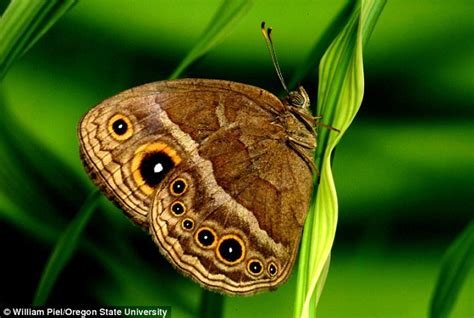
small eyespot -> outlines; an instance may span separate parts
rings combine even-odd
[[[263,269],[263,265],[261,261],[257,259],[253,259],[249,261],[247,265],[247,269],[249,273],[256,276],[262,273]]]
[[[208,227],[203,227],[198,230],[195,236],[195,238],[199,246],[206,249],[213,248],[216,242],[217,236],[215,232],[215,231]]]
[[[133,132],[133,127],[131,122],[129,118],[122,114],[116,114],[110,118],[108,124],[108,128],[109,132],[113,138],[119,141],[123,141],[128,139],[132,136]]]
[[[115,120],[112,124],[112,128],[117,135],[122,135],[126,133],[128,129],[128,125],[122,118]]]
[[[182,223],[182,227],[186,230],[192,230],[194,228],[194,224],[193,220],[189,219],[184,219]]]
[[[219,242],[218,247],[216,253],[219,259],[225,263],[229,265],[234,265],[240,262],[244,259],[245,253],[245,248],[244,243],[238,236],[230,234],[232,235],[227,235],[223,236]]]
[[[185,205],[180,201],[176,201],[172,203],[171,207],[171,211],[172,211],[174,215],[178,216],[183,214],[184,212],[185,214],[186,209]]]
[[[170,191],[173,196],[179,196],[183,194],[187,189],[187,183],[185,179],[181,178],[177,178],[171,183],[170,187]]]
[[[270,262],[270,264],[268,266],[268,272],[272,277],[276,275],[278,271],[277,268],[276,264],[274,262]]]

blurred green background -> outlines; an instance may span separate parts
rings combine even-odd
[[[473,217],[474,150],[474,4],[470,1],[388,1],[365,51],[365,95],[360,113],[337,149],[333,167],[340,204],[339,222],[329,275],[319,306],[320,317],[426,317],[444,251]],[[0,305],[31,303],[40,276],[57,237],[76,213],[92,187],[79,160],[76,126],[83,113],[102,100],[125,89],[147,82],[166,79],[195,43],[220,5],[220,1],[95,1],[79,1],[10,71],[0,85],[0,211],[0,237],[3,252],[0,279]],[[197,314],[202,291],[196,284],[178,274],[161,256],[148,235],[133,225],[104,199],[84,234],[83,244],[56,284],[48,304],[171,305],[173,317],[192,317]],[[227,37],[208,54],[187,70],[186,77],[216,78],[244,82],[278,93],[281,89],[259,29],[260,21],[265,20],[274,27],[274,39],[281,66],[287,78],[302,63],[323,31],[346,3],[342,1],[256,1]],[[277,291],[252,297],[225,297],[223,317],[291,317],[296,279],[295,272],[290,281]],[[474,313],[474,274],[471,270],[451,317],[472,317]],[[312,76],[302,82],[314,101],[317,95],[317,73],[315,69]]]

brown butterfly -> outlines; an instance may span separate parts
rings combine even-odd
[[[181,272],[189,276],[207,288],[229,294],[244,295],[275,288],[288,279],[296,259],[299,243],[312,192],[314,165],[313,152],[316,147],[315,118],[309,112],[309,97],[302,86],[282,100],[260,88],[230,81],[203,79],[183,79],[151,83],[127,90],[102,102],[87,113],[80,122],[78,129],[81,157],[89,174],[98,187],[135,222],[148,229],[163,255]],[[261,25],[274,58],[270,32]],[[275,62],[280,79],[281,73]]]

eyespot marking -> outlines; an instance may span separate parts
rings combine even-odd
[[[188,185],[186,180],[182,178],[175,178],[177,179],[173,180],[170,186],[170,191],[173,196],[180,196],[186,192]]]
[[[278,273],[278,269],[277,265],[273,262],[270,262],[268,266],[267,270],[270,276],[274,277]]]
[[[192,219],[187,218],[182,221],[182,227],[186,230],[191,231],[194,227],[194,223]]]
[[[180,201],[176,201],[171,204],[171,210],[174,215],[179,216],[185,213],[186,212],[186,208],[183,202]]]
[[[150,195],[154,190],[163,180],[168,173],[181,162],[181,158],[173,148],[161,142],[154,142],[156,143],[145,144],[141,146],[135,151],[135,155],[132,161],[131,166],[133,178],[137,185],[145,194]]]
[[[133,134],[133,126],[129,118],[124,115],[119,113],[111,117],[108,122],[108,130],[110,134],[115,140],[120,141],[124,141],[130,138]]]
[[[205,249],[209,249],[214,247],[217,241],[217,236],[214,230],[208,227],[202,227],[197,231],[195,235],[195,239],[197,243],[200,247]]]
[[[229,234],[223,236],[219,241],[218,246],[216,252],[218,259],[226,264],[231,265],[236,265],[244,259],[246,250],[245,249],[245,244],[241,238],[233,234]]]
[[[250,274],[254,276],[256,276],[260,275],[263,271],[263,264],[260,260],[256,259],[251,259],[247,264],[247,269]]]

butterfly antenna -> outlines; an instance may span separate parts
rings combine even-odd
[[[271,27],[265,28],[265,23],[266,22],[262,21],[261,26],[261,31],[265,39],[267,47],[269,51],[274,66],[277,74],[283,87],[287,94],[289,94],[289,91],[284,80],[278,61],[271,36],[272,29]]]

